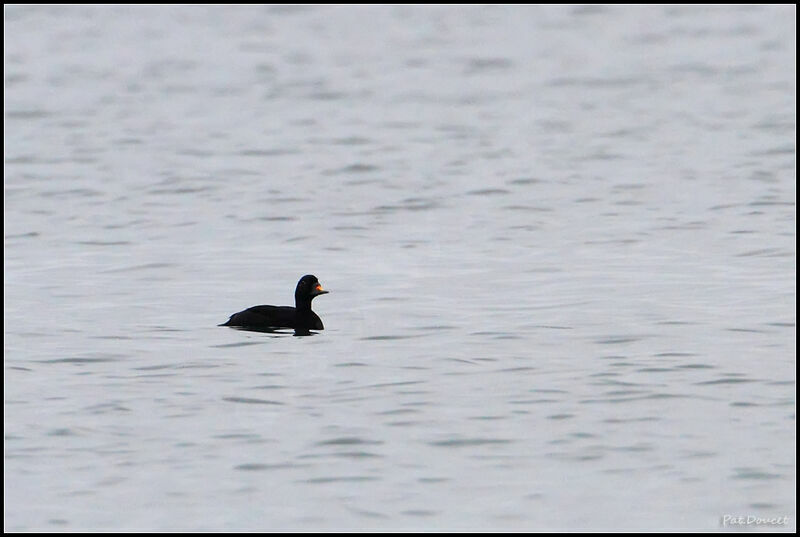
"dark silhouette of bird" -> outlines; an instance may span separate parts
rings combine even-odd
[[[311,303],[314,297],[330,292],[322,288],[316,276],[312,275],[305,275],[298,282],[295,292],[295,306],[258,305],[233,314],[227,322],[220,325],[258,331],[269,331],[278,328],[294,328],[296,334],[308,334],[310,330],[324,330],[324,326],[318,315],[311,310]]]

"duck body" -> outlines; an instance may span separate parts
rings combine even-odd
[[[228,326],[261,329],[278,328],[291,328],[301,330],[324,330],[324,326],[319,316],[309,308],[305,310],[289,306],[257,305],[232,315],[230,319],[220,326]]]
[[[328,291],[323,289],[314,275],[306,275],[301,278],[295,291],[295,306],[258,305],[233,314],[227,322],[219,325],[252,330],[269,330],[277,328],[292,328],[303,333],[312,330],[324,330],[324,326],[318,315],[311,310],[311,301],[317,296],[328,293]]]

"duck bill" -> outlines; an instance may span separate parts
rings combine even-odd
[[[322,288],[321,284],[317,284],[312,293],[312,296],[316,296],[329,293],[329,291]]]

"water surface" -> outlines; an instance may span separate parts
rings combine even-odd
[[[725,515],[790,518],[776,529],[795,529],[796,44],[795,7],[301,7],[15,7],[5,9],[4,337],[5,530],[159,530],[716,530]],[[327,329],[313,338],[218,328],[232,313],[259,303],[290,304],[298,277],[313,272],[331,292],[313,302]]]

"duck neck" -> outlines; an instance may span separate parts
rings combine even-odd
[[[296,295],[295,296],[296,309],[299,311],[311,311],[311,302],[314,297],[304,297]]]

